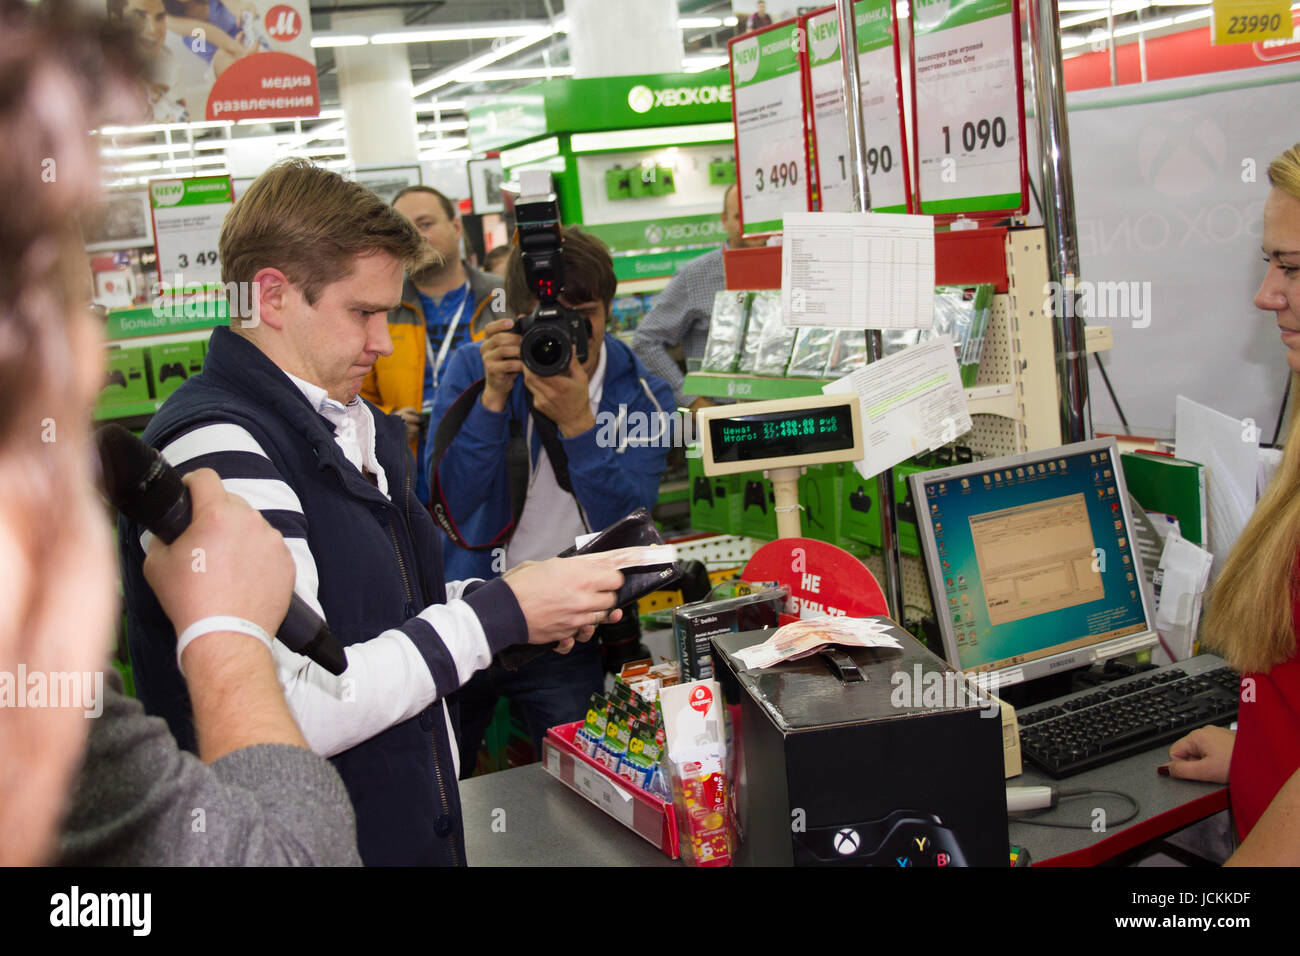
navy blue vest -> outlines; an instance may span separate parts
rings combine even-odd
[[[334,439],[334,427],[314,410],[294,384],[253,344],[223,327],[214,329],[203,373],[185,382],[155,415],[143,437],[157,449],[200,423],[230,422],[242,426],[256,439],[304,507],[307,540],[319,573],[318,597],[331,630],[344,646],[363,641],[403,624],[428,605],[446,601],[437,528],[415,495],[414,470],[402,422],[374,409],[377,456],[387,476],[391,501],[371,485],[344,456]],[[331,759],[350,793],[356,813],[360,854],[366,865],[464,865],[465,845],[452,751],[440,702]],[[148,712],[164,718],[183,748],[196,749],[190,700],[175,658],[175,634],[143,576],[139,528],[123,520],[119,527],[119,547],[128,619],[128,637],[137,691]]]

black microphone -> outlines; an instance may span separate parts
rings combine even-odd
[[[191,524],[192,510],[190,495],[180,476],[156,450],[120,425],[108,424],[97,431],[97,442],[105,491],[110,503],[124,515],[169,545]],[[286,617],[275,635],[286,647],[309,658],[333,674],[340,675],[347,669],[347,661],[342,647],[330,632],[325,622],[299,596],[293,594]]]

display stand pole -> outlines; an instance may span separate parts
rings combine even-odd
[[[1060,416],[1063,442],[1070,443],[1089,439],[1083,415],[1088,399],[1088,379],[1084,319],[1078,312],[1074,289],[1080,272],[1068,132],[1057,0],[1029,0],[1030,49],[1034,81],[1035,111],[1041,167],[1041,197],[1043,218],[1048,242],[1049,279],[1065,292],[1065,314],[1053,316],[1060,396]]]
[[[798,494],[798,480],[805,469],[797,467],[772,469],[764,473],[773,484],[778,539],[796,538],[802,535]]]
[[[844,102],[848,134],[850,179],[852,186],[855,212],[869,211],[871,202],[867,172],[865,131],[863,127],[859,73],[857,32],[853,0],[836,0],[841,46],[841,59],[844,81]],[[881,549],[884,580],[882,586],[891,615],[896,622],[902,621],[904,603],[895,505],[893,469],[889,468],[877,476],[877,499],[881,516]],[[866,330],[868,364],[877,361],[884,355],[880,330]]]

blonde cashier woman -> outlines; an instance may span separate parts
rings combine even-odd
[[[1239,539],[1212,591],[1205,631],[1208,645],[1244,674],[1237,732],[1214,726],[1199,729],[1172,745],[1168,773],[1174,777],[1228,783],[1235,822],[1241,844],[1227,865],[1300,865],[1300,657],[1296,638],[1300,627],[1300,415],[1293,414],[1282,464]],[[1300,147],[1299,143],[1273,161],[1268,170],[1271,189],[1264,208],[1262,247],[1267,271],[1254,303],[1275,320],[1295,384],[1300,368]]]

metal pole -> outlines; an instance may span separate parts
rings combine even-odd
[[[857,32],[852,0],[836,0],[844,84],[844,103],[848,134],[849,155],[847,164],[853,188],[854,212],[868,211],[871,205],[866,158],[867,150],[865,132],[862,120],[861,94],[857,48]],[[895,504],[893,468],[889,468],[877,476],[877,495],[881,516],[881,549],[884,580],[882,586],[891,616],[897,622],[902,623],[904,605]],[[883,355],[882,338],[879,330],[867,330],[866,337],[869,364],[878,361]]]
[[[1052,316],[1060,391],[1060,416],[1063,441],[1070,443],[1087,439],[1084,412],[1088,397],[1087,359],[1083,318],[1075,307],[1074,288],[1080,271],[1068,133],[1058,9],[1056,0],[1029,0],[1030,45],[1035,96],[1035,119],[1038,135],[1044,224],[1048,243],[1049,279],[1065,291],[1065,315]]]
[[[1140,73],[1140,79],[1143,83],[1147,82],[1147,66],[1145,40],[1145,34],[1142,17],[1142,10],[1140,6],[1135,10],[1139,30],[1138,38]]]
[[[1111,81],[1112,86],[1118,85],[1117,68],[1117,57],[1115,48],[1114,37],[1113,0],[1108,0],[1107,15],[1109,61]]]

